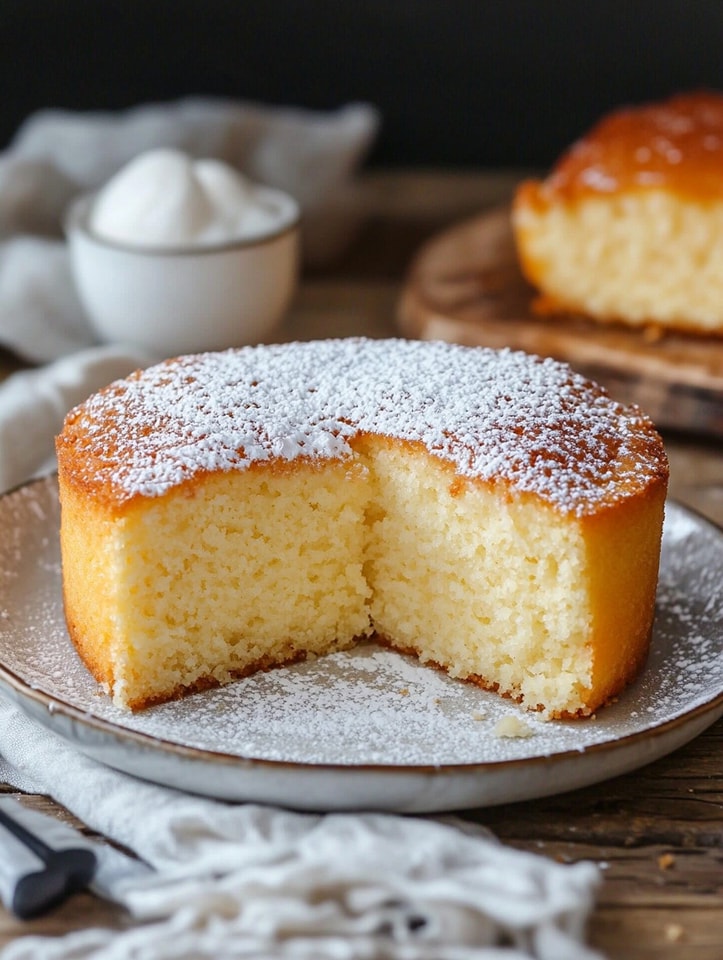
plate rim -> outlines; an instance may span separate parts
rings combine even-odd
[[[125,741],[132,741],[135,746],[161,751],[192,762],[212,761],[228,767],[236,766],[245,768],[268,767],[274,770],[316,770],[332,773],[417,774],[443,776],[477,774],[487,771],[535,766],[564,761],[584,755],[612,752],[634,746],[641,741],[649,742],[718,709],[723,706],[723,691],[701,704],[662,723],[617,738],[588,745],[581,748],[558,751],[528,757],[455,764],[383,764],[339,763],[277,760],[260,757],[250,757],[183,744],[131,729],[92,714],[31,686],[0,663],[0,682],[9,686],[18,697],[24,697],[47,709],[49,715],[60,715],[98,733]],[[52,724],[45,724],[58,733]]]
[[[59,715],[103,735],[127,742],[131,741],[134,746],[173,755],[186,761],[219,763],[227,767],[250,769],[261,767],[279,771],[322,771],[326,773],[457,776],[543,765],[551,762],[562,763],[573,758],[593,754],[607,754],[635,746],[638,742],[655,740],[723,706],[723,690],[687,711],[652,726],[612,739],[573,749],[545,753],[528,757],[449,764],[401,764],[312,762],[300,760],[281,760],[245,756],[184,744],[125,727],[121,724],[95,715],[32,685],[0,661],[0,685],[10,687],[20,708],[24,710],[23,698],[45,708],[50,716]],[[669,497],[665,502],[714,533],[723,540],[723,527],[697,510]],[[0,495],[0,504],[8,498],[37,485],[50,487],[57,482],[57,471],[52,472],[17,485]],[[61,736],[53,724],[43,724]],[[585,718],[571,723],[584,723],[593,718]]]

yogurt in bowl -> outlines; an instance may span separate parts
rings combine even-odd
[[[281,191],[251,183],[234,169],[216,160],[195,160],[176,150],[154,150],[131,161],[96,194],[84,195],[72,204],[65,219],[75,283],[91,324],[101,340],[134,344],[157,357],[256,343],[271,333],[291,302],[299,269],[299,209],[292,197]]]

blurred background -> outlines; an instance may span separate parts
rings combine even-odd
[[[610,107],[698,87],[723,88],[723,3],[706,0],[476,0],[101,0],[0,0],[0,147],[6,145],[23,119],[38,108],[112,109],[200,94],[326,110],[354,100],[368,100],[380,109],[384,123],[368,162],[378,166],[454,167],[547,167],[559,151]]]

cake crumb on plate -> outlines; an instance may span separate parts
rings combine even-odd
[[[534,732],[528,724],[514,715],[508,715],[501,718],[497,723],[494,730],[494,736],[498,738],[525,738],[533,736]]]

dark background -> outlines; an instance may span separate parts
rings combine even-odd
[[[5,146],[22,120],[37,108],[114,109],[195,94],[220,96],[328,110],[351,100],[367,100],[380,107],[384,125],[369,162],[379,165],[452,166],[545,166],[603,112],[619,104],[663,97],[676,91],[701,87],[723,88],[723,2],[715,0],[360,0],[0,0],[0,146]]]

